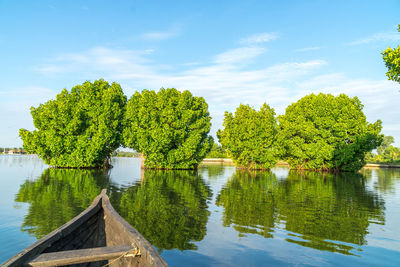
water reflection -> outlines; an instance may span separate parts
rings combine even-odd
[[[361,172],[368,180],[372,180],[373,182],[374,189],[381,192],[385,194],[395,194],[396,184],[396,183],[399,179],[399,169],[391,168],[393,169],[387,168],[365,168],[361,170]]]
[[[22,225],[21,230],[40,238],[67,222],[88,207],[96,196],[100,193],[102,188],[107,188],[111,203],[117,211],[155,246],[161,250],[177,248],[181,250],[196,249],[194,241],[200,241],[204,238],[209,214],[207,207],[207,200],[211,195],[211,191],[199,174],[187,171],[146,171],[139,182],[133,185],[122,185],[118,186],[111,181],[107,172],[100,170],[46,169],[38,179],[33,181],[27,180],[21,185],[14,201],[29,203],[30,207]]]
[[[272,172],[245,172],[237,171],[221,191],[217,198],[217,205],[224,206],[224,226],[232,225],[240,234],[255,233],[268,238],[273,237],[275,227],[289,231],[286,241],[321,250],[350,254],[355,245],[362,245],[366,243],[365,239],[370,222],[384,224],[384,203],[377,195],[367,190],[365,184],[365,178],[359,174],[353,174],[337,175],[312,172],[308,173],[289,172],[287,179],[278,179]]]
[[[122,195],[118,209],[120,214],[130,223],[148,240],[160,250],[176,248],[180,250],[197,249],[193,241],[201,241],[206,234],[206,225],[208,220],[209,212],[207,209],[207,200],[211,195],[211,191],[198,174],[188,171],[161,171],[145,170],[142,182],[128,188]]]
[[[15,198],[15,202],[24,202],[30,204],[28,212],[21,227],[21,230],[35,236],[36,238],[40,238],[67,222],[89,206],[95,197],[100,193],[102,188],[106,188],[109,184],[109,176],[107,172],[102,170],[85,170],[63,169],[46,169],[38,179],[34,181],[28,180],[22,184]]]

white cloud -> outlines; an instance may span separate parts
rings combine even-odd
[[[246,38],[240,40],[240,42],[241,44],[250,45],[260,44],[275,40],[278,38],[278,34],[274,33],[262,33],[258,34],[255,34]]]
[[[396,32],[392,32],[394,33],[377,33],[372,35],[365,38],[359,39],[352,42],[348,43],[348,45],[359,45],[377,42],[399,41],[400,39],[400,33]]]
[[[295,52],[303,52],[314,51],[319,50],[323,47],[318,46],[314,46],[312,47],[308,47],[297,49],[296,48]]]
[[[148,32],[141,35],[142,39],[156,41],[168,39],[179,35],[180,31],[180,28],[176,26],[174,26],[165,31],[160,31]]]
[[[218,64],[227,64],[238,63],[252,59],[253,59],[262,54],[265,52],[265,48],[259,47],[242,47],[240,48],[232,49],[222,53],[216,56],[214,62]]]

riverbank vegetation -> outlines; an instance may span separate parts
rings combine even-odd
[[[207,155],[206,158],[220,158],[224,159],[225,158],[229,158],[229,157],[227,153],[226,149],[225,149],[219,144],[214,142],[210,151]]]
[[[141,157],[141,154],[137,152],[131,152],[125,151],[117,150],[113,152],[112,156],[115,157]]]
[[[26,154],[26,152],[22,147],[16,148],[17,147],[12,148],[6,147],[0,147],[0,154],[7,154],[12,155],[16,154],[17,155]]]
[[[384,136],[383,139],[382,143],[376,150],[376,151],[369,153],[367,153],[366,159],[368,163],[386,164],[393,165],[400,165],[400,148],[392,145],[394,142],[394,138],[391,136]]]

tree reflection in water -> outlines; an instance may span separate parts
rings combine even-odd
[[[24,202],[30,204],[28,212],[21,227],[21,231],[25,231],[39,239],[70,220],[88,207],[96,196],[100,193],[102,188],[106,188],[109,184],[109,177],[107,171],[101,170],[55,169],[51,168],[45,170],[37,180],[33,181],[28,180],[20,186],[20,189],[15,198],[15,202]]]
[[[143,182],[129,188],[122,194],[119,209],[119,213],[130,223],[148,240],[160,250],[176,248],[180,250],[197,249],[193,241],[201,241],[204,237],[206,233],[206,225],[208,220],[209,212],[207,209],[207,199],[211,197],[211,191],[198,174],[190,171],[163,171],[145,170]]]
[[[368,232],[368,227],[371,222],[384,224],[384,203],[379,197],[366,189],[365,184],[365,179],[361,174],[347,173],[338,175],[315,172],[301,172],[291,171],[286,179],[279,180],[272,172],[249,172],[237,171],[222,190],[217,198],[217,205],[224,206],[224,226],[232,225],[240,234],[247,233],[256,233],[265,237],[273,237],[274,228],[284,228],[288,233],[287,241],[316,249],[351,254],[352,244],[361,245],[366,244],[365,237]]]
[[[207,201],[211,196],[211,191],[198,174],[188,171],[158,171],[146,170],[141,181],[134,185],[126,188],[118,188],[111,183],[108,173],[101,170],[48,169],[35,181],[26,181],[20,188],[15,201],[29,203],[30,207],[22,225],[21,229],[38,238],[42,237],[70,220],[88,207],[96,196],[100,193],[102,188],[107,188],[111,203],[118,212],[154,245],[161,250],[177,248],[181,250],[196,249],[192,241],[200,241],[204,238],[209,214],[207,207]]]

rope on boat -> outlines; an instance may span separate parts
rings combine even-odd
[[[108,263],[102,266],[102,267],[106,267],[119,260],[124,257],[133,257],[140,256],[141,254],[139,249],[132,244],[135,248],[131,250],[127,251],[120,256],[114,259]],[[132,253],[132,254],[129,253],[133,252]]]

